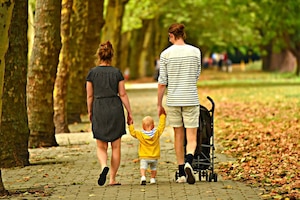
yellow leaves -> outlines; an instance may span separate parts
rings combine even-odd
[[[225,185],[227,186],[222,187],[222,189],[232,189],[234,188],[230,185]]]
[[[272,198],[279,199],[294,197],[300,198],[300,191],[296,187],[297,180],[300,180],[300,164],[299,159],[300,145],[300,125],[299,120],[294,116],[298,116],[297,109],[297,105],[288,105],[292,102],[252,102],[248,103],[242,102],[220,102],[217,109],[222,111],[217,113],[216,123],[216,140],[224,146],[223,152],[232,155],[238,159],[232,163],[219,163],[219,173],[230,179],[243,181],[263,187],[268,188],[262,197],[268,199]]]

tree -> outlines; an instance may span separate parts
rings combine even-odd
[[[62,3],[61,26],[62,48],[60,52],[60,59],[57,71],[57,74],[55,82],[54,95],[54,115],[55,133],[70,133],[68,126],[67,117],[67,107],[66,109],[67,103],[67,85],[69,74],[69,69],[71,64],[69,55],[70,47],[70,22],[73,0],[63,0]]]
[[[84,85],[85,86],[81,88],[84,98],[82,98],[82,102],[84,106],[82,110],[81,109],[81,114],[82,114],[87,112],[86,103],[86,87],[85,89],[86,76],[88,72],[91,68],[95,66],[95,54],[100,42],[100,38],[101,30],[105,23],[103,14],[104,6],[104,0],[89,0],[88,3],[87,29],[86,38],[85,36],[86,42],[85,54],[84,59],[85,57],[83,76],[81,76],[80,81],[82,81]]]
[[[152,76],[154,69],[154,60],[159,54],[162,49],[161,47],[166,45],[167,41],[163,42],[159,40],[162,32],[166,33],[164,29],[161,28],[161,24],[159,22],[159,8],[167,1],[163,0],[158,1],[148,0],[144,0],[140,1],[134,0],[130,0],[126,5],[122,25],[122,31],[121,52],[119,55],[119,59],[122,61],[118,67],[123,71],[127,68],[130,69],[130,78],[134,79],[145,76]]]
[[[27,88],[28,117],[30,132],[29,143],[29,147],[45,147],[56,146],[58,145],[55,138],[55,129],[53,119],[54,112],[53,107],[53,92],[59,58],[59,54],[61,47],[60,27],[61,11],[61,1],[44,0],[44,1],[36,1],[35,22],[35,34],[34,43],[28,69]]]
[[[5,66],[6,72],[4,78],[3,98],[2,114],[0,132],[0,136],[3,141],[0,146],[0,152],[2,152],[0,156],[1,164],[2,167],[6,167],[25,166],[29,165],[28,139],[29,135],[26,101],[26,88],[28,56],[27,58],[28,51],[27,32],[28,27],[27,20],[28,13],[27,11],[29,2],[21,0],[16,0],[12,16],[12,20],[9,31],[9,46],[5,58]]]
[[[0,41],[0,96],[4,95],[3,94],[4,75],[5,69],[5,55],[7,51],[8,47],[9,40],[8,35],[8,31],[10,26],[12,15],[14,5],[14,1],[12,0],[1,0],[0,2],[2,6],[0,7],[0,11],[2,15],[0,19],[0,36],[1,34]],[[0,196],[3,196],[8,194],[8,192],[5,188],[2,180],[2,176],[1,167],[0,170]],[[2,116],[2,98],[0,98],[0,119]],[[4,142],[5,141],[1,140],[1,145],[3,141]]]
[[[69,124],[76,122],[81,122],[81,116],[83,108],[86,108],[86,104],[84,100],[86,99],[86,92],[83,93],[83,89],[85,86],[85,81],[84,77],[86,76],[85,72],[87,67],[85,63],[85,55],[86,41],[88,17],[88,1],[84,0],[73,0],[73,5],[71,19],[71,28],[70,53],[70,62],[71,60],[70,68],[70,72],[68,81],[67,96],[67,120]]]
[[[102,31],[102,41],[106,41],[108,40],[112,43],[115,53],[115,55],[113,59],[113,65],[117,67],[120,67],[120,62],[121,62],[120,58],[121,52],[121,42],[120,42],[122,27],[122,20],[124,15],[125,7],[129,0],[109,0],[106,8],[106,12],[105,21],[110,23],[105,23],[105,24]]]

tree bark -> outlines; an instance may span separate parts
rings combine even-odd
[[[5,68],[5,55],[7,51],[8,47],[9,40],[8,36],[8,32],[11,22],[12,14],[14,5],[14,1],[12,0],[1,0],[0,2],[3,6],[0,6],[0,11],[1,15],[0,22],[0,36],[1,34],[0,41],[0,96],[2,97],[3,93],[4,76]],[[0,196],[3,196],[8,194],[8,192],[5,188],[3,183],[2,178],[1,168],[0,169]],[[2,99],[1,97],[0,99],[0,120],[2,116]],[[1,139],[0,141],[0,145],[5,141]],[[0,163],[0,167],[3,167],[1,165]],[[2,150],[1,153],[2,155]]]
[[[30,59],[28,73],[27,95],[28,107],[28,116],[30,132],[29,143],[29,147],[43,147],[58,146],[55,137],[55,129],[53,119],[54,114],[53,103],[53,92],[59,58],[59,54],[61,47],[60,27],[61,11],[61,1],[45,0],[36,2],[35,23],[35,35],[31,58]]]
[[[69,75],[70,59],[69,55],[70,47],[70,23],[73,1],[74,0],[63,0],[62,3],[61,26],[62,48],[60,52],[60,59],[57,71],[54,90],[54,115],[55,133],[69,133],[70,131],[68,127],[67,116],[67,82]]]
[[[136,79],[140,77],[139,72],[139,64],[140,52],[142,51],[143,43],[139,41],[143,41],[144,37],[143,36],[143,28],[139,28],[141,29],[136,29],[132,31],[131,30],[130,47],[130,56],[129,60],[130,72],[130,76],[132,80]]]
[[[115,52],[112,64],[116,67],[120,68],[120,64],[121,60],[120,61],[121,47],[121,42],[120,42],[122,27],[122,20],[124,13],[125,9],[125,5],[127,4],[129,0],[109,0],[106,10],[106,14],[105,19],[106,22],[103,28],[102,33],[102,41],[104,42],[108,40],[112,43]]]
[[[87,48],[85,48],[85,57],[84,55],[85,61],[83,75],[80,80],[84,83],[84,87],[86,80],[86,76],[88,72],[91,68],[95,66],[95,54],[100,42],[100,38],[101,30],[105,23],[103,15],[104,5],[104,0],[89,0],[88,3],[88,18],[87,25],[86,44]],[[81,105],[83,105],[81,112],[81,114],[85,114],[87,113],[86,102],[86,88],[82,87],[83,98],[80,100],[82,101]]]
[[[155,57],[153,52],[155,52],[154,43],[155,35],[155,31],[154,26],[155,19],[149,19],[147,20],[143,20],[143,27],[145,27],[144,37],[142,50],[139,62],[140,69],[140,73],[139,73],[141,77],[153,77],[155,70]]]
[[[1,164],[2,167],[7,167],[24,166],[29,165],[28,141],[29,133],[26,102],[26,90],[27,68],[28,60],[27,56],[28,52],[27,31],[28,26],[27,21],[28,12],[27,11],[29,2],[21,0],[15,0],[15,5],[13,11],[12,20],[9,32],[9,46],[5,58],[5,64],[6,72],[4,78],[2,115],[0,132],[1,138],[0,152],[3,152],[0,156]]]
[[[83,99],[86,99],[86,93],[82,91],[85,86],[85,72],[88,67],[84,62],[85,58],[86,39],[87,31],[88,1],[84,0],[73,0],[73,12],[71,16],[71,26],[70,61],[71,61],[69,77],[68,81],[67,98],[67,120],[69,124],[77,122],[81,122],[81,115],[84,106],[86,109],[86,105],[87,104],[83,103]]]
[[[270,55],[271,58],[270,63],[268,67],[268,71],[289,72],[293,72],[296,66],[296,59],[288,49],[283,49],[282,51],[278,52],[272,52]]]

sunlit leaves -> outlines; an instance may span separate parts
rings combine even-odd
[[[151,19],[155,17],[158,13],[159,5],[163,2],[161,2],[157,0],[130,0],[126,5],[125,10],[125,14],[123,20],[123,32],[130,31],[134,29],[137,29],[142,27],[142,20],[145,19]]]
[[[222,163],[220,166],[220,173],[231,179],[242,181],[264,188],[263,194],[268,194],[271,196],[281,195],[283,197],[295,197],[300,198],[300,162],[299,158],[300,146],[300,120],[298,112],[299,108],[299,100],[288,92],[294,90],[278,90],[278,94],[273,94],[271,89],[266,89],[269,93],[258,90],[256,94],[252,87],[249,92],[256,98],[249,98],[249,100],[232,101],[230,98],[225,101],[220,101],[218,105],[217,119],[218,123],[217,139],[224,147],[223,152],[231,155],[237,158],[236,162]],[[226,88],[222,91],[226,94]]]

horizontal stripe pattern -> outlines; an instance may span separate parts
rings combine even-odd
[[[199,76],[201,72],[201,53],[199,49],[191,45],[184,44],[186,45],[173,45],[168,48],[161,53],[160,58],[160,74],[158,82],[161,84],[167,85],[167,106],[188,106],[199,105],[199,100],[197,88],[197,81]]]

